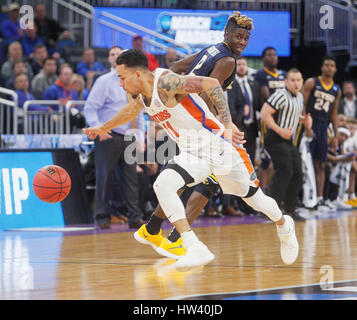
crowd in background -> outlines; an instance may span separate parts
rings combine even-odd
[[[8,19],[1,22],[0,35],[0,86],[13,90],[17,93],[20,109],[27,100],[59,100],[64,104],[69,100],[87,100],[95,81],[110,70],[109,56],[107,61],[97,59],[95,48],[83,48],[81,61],[75,64],[67,62],[65,48],[78,47],[68,30],[64,29],[58,22],[46,16],[45,8],[41,3],[35,7],[35,21],[33,25],[28,24],[24,30],[19,25],[19,6],[11,3],[8,9]],[[357,139],[355,135],[357,127],[357,99],[354,81],[346,81],[341,84],[342,95],[339,102],[339,134],[338,149],[332,148],[331,144],[334,134],[330,127],[327,135],[330,150],[327,161],[324,191],[325,206],[331,209],[350,209],[357,204],[355,180],[357,171]],[[233,119],[237,126],[246,133],[247,141],[246,149],[257,171],[263,191],[269,194],[274,171],[269,154],[261,143],[264,129],[259,120],[260,109],[270,94],[264,95],[260,89],[259,71],[248,68],[246,59],[237,59],[237,79],[228,92],[227,96]],[[201,214],[208,217],[239,216],[256,213],[236,197],[224,195],[218,190]],[[140,182],[140,205],[146,219],[157,204],[152,185],[161,168],[158,164],[141,164],[136,166],[136,173]],[[120,199],[120,173],[115,174],[108,206],[112,207],[113,221],[124,223],[127,210]],[[159,67],[169,68],[171,64],[180,58],[172,47],[167,52],[161,65],[154,55],[145,52],[149,61],[149,69],[152,71]],[[94,159],[90,157],[84,169],[87,184],[94,184],[95,179]],[[143,40],[140,35],[132,38],[132,48],[143,50]],[[31,109],[51,112],[52,106],[32,105]],[[264,53],[262,57],[264,67],[269,67],[272,57]],[[242,78],[248,79],[251,93],[246,94]],[[307,207],[303,200],[303,186],[299,198],[299,207]],[[156,128],[158,135],[162,134],[160,128]],[[251,111],[248,105],[255,103]],[[300,141],[297,137],[296,143],[298,148]],[[124,217],[124,219],[114,220],[119,217]],[[85,125],[84,120],[79,129]],[[306,159],[302,155],[302,163]],[[247,96],[252,100],[248,103]]]

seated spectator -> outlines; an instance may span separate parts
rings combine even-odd
[[[133,37],[132,42],[132,48],[135,49],[141,50],[147,56],[149,64],[149,70],[152,71],[159,67],[160,67],[160,65],[157,60],[155,56],[143,50],[143,39],[140,35],[136,35],[138,36]]]
[[[67,47],[76,47],[77,45],[77,44],[74,39],[71,35],[68,30],[64,30],[62,34],[59,37],[56,43],[55,48],[58,51],[60,55],[63,55],[64,48]]]
[[[13,71],[12,75],[8,80],[6,83],[5,87],[9,89],[14,90],[14,84],[16,76],[21,73],[25,73],[29,79],[30,77],[30,76],[26,67],[25,63],[23,59],[18,59],[14,61],[13,66]]]
[[[35,23],[38,30],[38,35],[45,41],[47,48],[55,49],[57,41],[61,35],[65,30],[58,22],[53,19],[46,17],[46,12],[44,4],[37,4],[35,7]]]
[[[20,6],[16,3],[11,3],[8,8],[9,19],[3,21],[3,22],[0,29],[1,29],[2,35],[4,40],[4,44],[7,45],[15,41],[17,41],[21,39],[23,35],[23,31],[20,26],[19,17],[19,12]]]
[[[84,50],[82,58],[82,61],[78,63],[76,69],[76,73],[77,73],[83,76],[83,78],[87,80],[87,78],[91,75],[99,72],[103,72],[106,70],[102,63],[97,61],[95,61],[95,56],[94,51],[92,48],[88,48]]]
[[[24,53],[26,56],[31,58],[33,56],[36,45],[40,44],[44,45],[45,43],[38,35],[38,31],[36,26],[32,23],[28,23],[26,26],[25,33],[21,41]]]
[[[79,105],[75,106],[73,105],[71,109],[70,124],[71,129],[71,133],[81,133],[81,129],[85,127],[85,119],[83,111],[84,107],[84,105]],[[72,75],[71,84],[73,89],[77,92],[78,96],[78,100],[84,100],[83,97],[85,88],[85,84],[84,80],[82,76],[78,74],[74,74]]]
[[[42,69],[32,80],[31,85],[32,91],[35,96],[37,99],[41,99],[45,90],[50,86],[56,82],[58,77],[57,76],[56,72],[57,68],[56,60],[53,58],[49,57],[44,60]]]
[[[93,85],[94,81],[94,76],[90,76],[87,81],[87,83],[86,87],[83,92],[82,100],[87,100],[88,97],[91,89]]]
[[[7,61],[2,65],[1,72],[1,76],[3,83],[6,83],[8,79],[12,76],[13,64],[15,60],[21,59],[23,58],[23,54],[22,47],[20,43],[16,41],[17,42],[14,42],[9,45],[8,56],[9,56]],[[33,73],[32,68],[28,62],[25,62],[27,73],[29,74],[30,80],[33,76]]]
[[[357,118],[357,100],[355,86],[353,82],[351,81],[344,81],[342,87],[343,98],[341,100],[340,98],[339,108],[338,112],[345,115],[350,118]]]
[[[34,51],[33,55],[29,60],[29,62],[32,68],[34,76],[35,75],[37,75],[41,70],[42,69],[44,60],[48,57],[48,52],[46,46],[43,44],[37,44],[34,49]]]
[[[350,139],[350,131],[345,127],[339,126],[338,131],[338,146],[336,152],[332,152],[330,147],[327,157],[328,165],[329,179],[326,179],[327,185],[325,189],[327,193],[326,195],[330,201],[332,200],[337,209],[351,209],[352,205],[345,201],[347,200],[344,196],[348,189],[349,183],[348,179],[350,175],[352,162],[354,161],[355,155],[354,150],[347,150],[350,148],[345,148],[344,144],[346,140]]]
[[[14,87],[15,85],[15,92],[17,93],[18,97],[18,107],[23,108],[24,103],[29,100],[35,100],[35,98],[29,90],[29,81],[28,76],[24,73],[19,73],[15,78]],[[49,111],[49,107],[48,106],[38,105],[30,105],[28,110],[35,111]]]
[[[48,87],[45,91],[43,95],[43,100],[58,100],[64,105],[70,100],[79,100],[78,93],[72,88],[71,81],[73,73],[72,68],[65,64],[60,67],[58,80],[52,85]],[[58,107],[53,105],[52,109],[57,111]]]
[[[72,76],[71,83],[72,87],[78,94],[79,100],[82,100],[85,87],[85,83],[82,76],[78,74],[73,74]]]
[[[173,63],[177,61],[179,57],[178,56],[174,48],[168,48],[164,57],[164,62],[162,66],[162,68],[164,68],[169,69],[172,64]]]

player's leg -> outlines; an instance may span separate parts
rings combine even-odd
[[[187,219],[190,225],[194,222],[215,192],[218,186],[218,182],[214,179],[216,178],[210,176],[204,183],[197,185],[187,201],[186,208],[185,210]],[[171,231],[168,237],[163,239],[157,251],[160,254],[167,257],[177,259],[181,258],[182,256],[186,254],[186,249],[184,245],[182,239],[178,230],[174,227]]]
[[[322,161],[315,158],[314,163],[316,178],[317,198],[317,200],[318,202],[323,200],[323,195],[325,179],[325,162]]]
[[[298,254],[299,247],[298,242],[296,238],[295,231],[295,225],[293,219],[287,215],[283,215],[276,202],[273,198],[271,198],[264,194],[260,188],[257,188],[255,193],[253,189],[250,189],[252,194],[254,192],[253,196],[248,193],[248,195],[242,199],[246,202],[254,209],[263,213],[269,217],[276,225],[281,244],[281,248],[280,250],[282,259],[285,264],[290,264],[294,263],[297,258]]]
[[[171,258],[178,259],[184,255],[185,255],[187,251],[183,244],[183,242],[179,232],[174,227],[167,238],[162,237],[161,226],[166,217],[164,212],[159,204],[147,223],[138,230],[136,234],[140,237],[145,240],[145,243],[151,245],[158,254]],[[187,202],[185,210],[186,216],[190,226],[196,219],[218,188],[218,183],[214,176],[210,175],[205,182],[200,184],[195,187]],[[181,188],[178,193],[179,195],[185,190]]]
[[[167,168],[161,172],[154,184],[154,189],[160,204],[167,217],[182,237],[184,247],[187,249],[186,255],[176,262],[174,266],[178,271],[186,271],[206,264],[210,262],[214,259],[214,256],[203,243],[199,240],[190,226],[185,214],[183,203],[177,193],[177,191],[185,185],[194,182],[194,179],[189,175],[187,171],[178,165],[174,168]]]
[[[316,127],[313,127],[314,133],[314,138],[310,144],[314,165],[316,181],[317,202],[317,206],[324,206],[324,201],[323,196],[325,181],[325,165],[327,158],[328,147],[328,143],[327,128],[323,126],[316,125]]]
[[[295,233],[294,221],[290,216],[283,215],[278,205],[274,199],[264,194],[264,193],[259,186],[259,182],[256,177],[256,174],[245,149],[240,148],[236,148],[231,155],[227,153],[227,157],[231,156],[231,160],[227,159],[226,163],[228,161],[232,161],[231,171],[225,175],[216,174],[215,168],[213,171],[217,178],[224,194],[233,194],[240,197],[251,207],[255,210],[264,214],[276,224],[277,230],[281,244],[281,256],[284,263],[289,264],[293,263],[297,257],[299,248]]]

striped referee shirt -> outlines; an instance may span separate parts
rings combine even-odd
[[[282,128],[291,128],[294,135],[299,123],[300,116],[303,110],[303,96],[300,92],[296,95],[294,95],[288,90],[286,88],[277,90],[274,94],[270,96],[267,102],[270,106],[276,110],[274,118],[278,126]]]

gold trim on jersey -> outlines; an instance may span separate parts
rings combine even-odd
[[[278,71],[274,73],[266,68],[265,66],[264,68],[263,68],[265,72],[266,72],[272,76],[276,78],[278,78],[279,75]]]
[[[228,43],[227,44],[224,40],[222,43],[226,45],[231,52],[232,52],[232,50]]]
[[[329,85],[327,85],[322,81],[321,76],[318,76],[318,78],[321,84],[326,91],[329,91],[332,87],[334,84],[334,82],[333,79]]]

